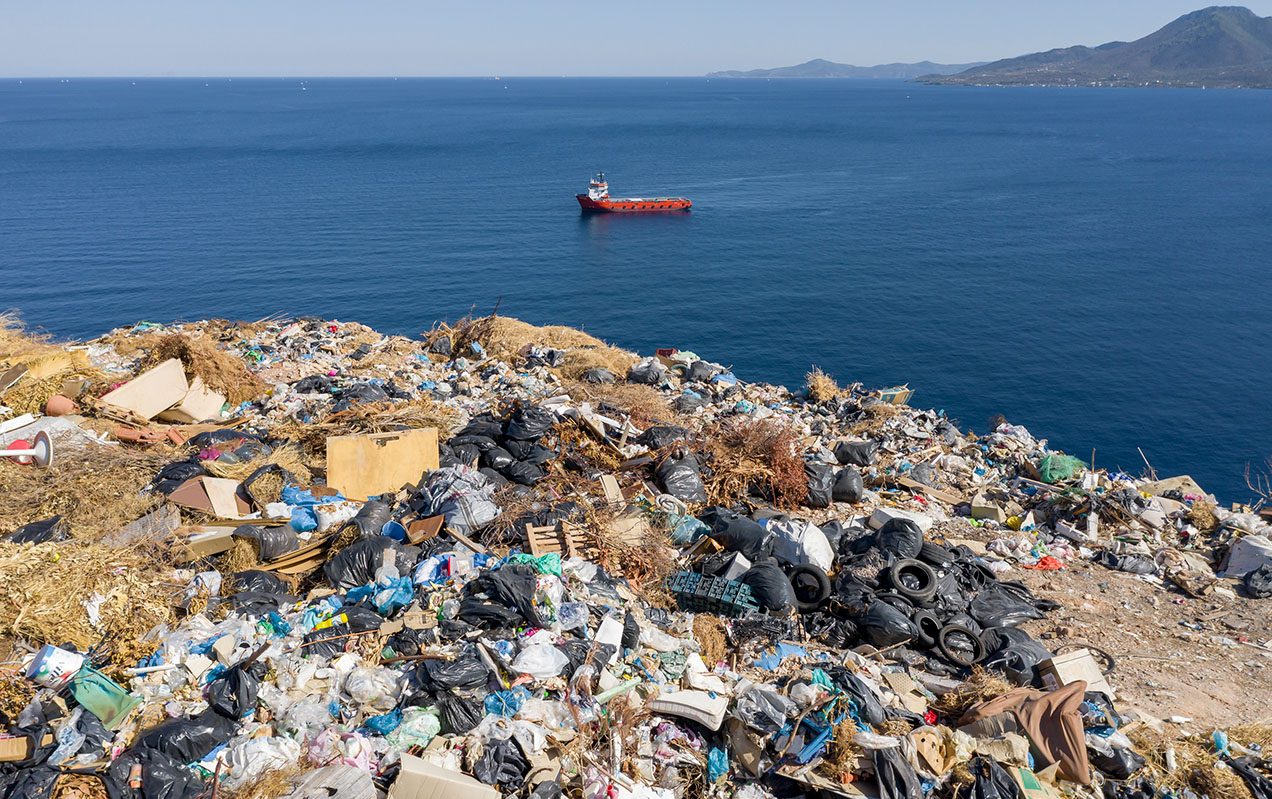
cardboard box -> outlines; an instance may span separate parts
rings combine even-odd
[[[190,384],[190,388],[178,404],[161,412],[158,417],[162,420],[178,423],[192,423],[220,419],[221,411],[226,402],[225,396],[206,387],[201,378],[196,376]]]
[[[179,529],[176,547],[178,559],[185,563],[225,552],[232,548],[234,527],[195,526],[188,529],[185,535]]]
[[[388,799],[500,799],[500,791],[464,774],[437,766],[427,761],[403,752],[399,774],[388,794]]]
[[[1087,690],[1104,693],[1111,699],[1116,699],[1114,690],[1106,681],[1095,660],[1088,649],[1081,648],[1059,655],[1038,664],[1038,673],[1047,689],[1054,690],[1080,680],[1087,682]]]
[[[436,428],[422,428],[411,430],[361,435],[336,436],[327,439],[327,483],[349,499],[364,500],[384,493],[396,491],[406,484],[417,484],[425,473],[439,468],[438,432]]]
[[[30,736],[22,736],[0,735],[0,762],[19,762],[28,759],[34,753],[33,740]],[[42,740],[42,746],[46,746],[52,743],[54,739],[52,735],[46,734]]]
[[[174,358],[163,362],[100,398],[102,403],[131,411],[148,420],[184,400],[189,388],[182,363]]]
[[[177,505],[201,511],[223,519],[241,519],[251,513],[251,506],[239,493],[240,485],[236,480],[204,476],[193,477],[174,490],[168,500]]]

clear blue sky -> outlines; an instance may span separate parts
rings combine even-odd
[[[1198,0],[1072,0],[1049,2],[1010,0],[645,0],[630,3],[545,0],[347,0],[1,0],[0,5],[0,76],[311,76],[334,75],[699,75],[712,70],[780,66],[819,57],[862,65],[896,61],[960,62],[995,59],[1053,47],[1135,39],[1202,5]],[[1272,15],[1272,0],[1252,0],[1246,5],[1262,16]]]

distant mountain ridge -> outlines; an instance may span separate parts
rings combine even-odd
[[[894,63],[872,66],[858,66],[834,62],[818,58],[798,65],[768,69],[730,70],[708,73],[707,78],[844,78],[867,79],[913,79],[921,76],[950,74],[981,66],[984,62],[964,64],[941,64],[928,61],[913,63]]]
[[[1110,42],[1096,47],[1072,46],[996,61],[953,74],[937,72],[919,78],[925,83],[958,85],[1137,86],[1143,85],[1272,88],[1272,17],[1262,18],[1245,7],[1215,6],[1188,13],[1147,36],[1131,42]]]

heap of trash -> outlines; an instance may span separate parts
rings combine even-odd
[[[1111,654],[1092,647],[1056,651],[1021,627],[1059,609],[1016,577],[1087,562],[1136,576],[1174,597],[1230,596],[1249,602],[1272,595],[1272,529],[1257,509],[1226,509],[1187,476],[1155,480],[1096,468],[1007,422],[976,436],[940,413],[911,406],[910,388],[842,387],[816,369],[799,390],[749,382],[693,352],[668,348],[642,358],[569,328],[540,328],[495,315],[439,325],[419,339],[382,335],[360,324],[314,319],[133,325],[87,343],[51,343],[0,317],[0,799],[224,797],[691,799],[708,796],[1028,799],[1194,797],[1272,799],[1272,726],[1247,724],[1180,739],[1149,709],[1119,704]]]

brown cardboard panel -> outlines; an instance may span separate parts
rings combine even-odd
[[[400,772],[389,792],[388,799],[500,799],[500,793],[496,789],[462,773],[443,768],[417,757],[404,753],[401,760]]]
[[[165,410],[181,402],[189,390],[183,366],[178,359],[168,359],[99,399],[103,403],[131,411],[147,419],[153,418]]]
[[[436,428],[422,428],[411,430],[361,435],[336,436],[327,439],[327,485],[340,490],[347,498],[361,500],[388,492],[396,491],[404,485],[418,483],[425,472],[437,469],[439,465],[438,432]]]

